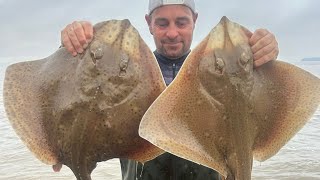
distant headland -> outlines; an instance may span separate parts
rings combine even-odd
[[[315,61],[319,61],[320,63],[320,57],[313,57],[309,58],[303,58],[301,61],[307,62],[306,61],[310,62],[310,61],[314,62]]]

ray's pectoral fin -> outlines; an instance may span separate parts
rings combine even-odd
[[[221,130],[224,128],[222,124],[219,124],[218,119],[223,117],[216,107],[217,105],[212,98],[201,92],[201,86],[195,78],[195,74],[197,73],[197,66],[193,66],[192,62],[188,64],[185,64],[183,69],[179,72],[179,78],[176,78],[172,84],[168,87],[150,107],[142,118],[139,129],[139,135],[158,147],[168,152],[189,160],[214,169],[226,176],[228,170],[225,162],[225,158],[219,145],[222,141],[218,132],[211,128],[216,128]],[[204,144],[210,144],[210,147],[204,146]],[[193,55],[197,56],[194,52]],[[191,62],[193,58],[190,59]]]
[[[58,158],[56,150],[48,140],[49,139],[44,128],[45,126],[41,118],[41,103],[39,96],[41,95],[37,91],[37,85],[36,81],[39,79],[38,74],[33,72],[40,68],[44,61],[30,61],[28,62],[23,62],[12,65],[7,68],[5,76],[4,85],[4,103],[8,118],[10,119],[10,122],[18,135],[21,139],[27,146],[35,155],[39,159],[45,163],[53,165],[58,163]],[[32,111],[28,108],[32,107]]]
[[[257,116],[255,120],[258,131],[253,150],[254,158],[260,161],[266,160],[278,152],[303,126],[311,117],[317,108],[320,102],[320,80],[313,75],[295,66],[279,61],[273,61],[257,69],[254,75],[255,81],[253,94],[255,112]]]

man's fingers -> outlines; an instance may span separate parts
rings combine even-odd
[[[81,53],[87,48],[88,44],[92,41],[93,35],[93,27],[90,22],[84,21],[74,21],[73,23],[66,26],[61,32],[61,39],[62,45],[74,56],[78,55],[77,54],[77,53]]]
[[[275,60],[277,57],[279,52],[278,45],[278,44],[274,35],[267,30],[265,29],[257,29],[253,34],[249,41],[250,41],[251,49],[253,53],[254,63],[254,67],[258,67],[268,62],[268,61]]]
[[[73,46],[78,53],[82,53],[83,51],[83,47],[81,46],[77,36],[75,33],[74,28],[73,30],[73,26],[72,24],[67,26],[67,30],[68,36]]]
[[[260,58],[254,61],[254,67],[256,68],[268,62],[268,61],[275,60],[276,60],[276,56],[277,57],[279,52],[277,48],[276,47],[273,51],[268,54],[267,54]]]
[[[258,41],[268,34],[270,33],[265,29],[259,29],[254,32],[249,40],[250,45],[252,45],[252,46],[256,44],[257,44]]]
[[[276,47],[277,49],[277,45],[275,41],[268,39],[267,39],[263,42],[261,42],[261,48],[252,47],[252,51],[254,56],[252,57],[255,59],[259,59],[265,55],[271,53]]]
[[[275,41],[275,38],[273,34],[269,33],[270,34],[267,34],[259,39],[258,41],[253,44],[252,48],[251,48],[253,53],[255,53],[259,51],[263,48],[271,44]]]
[[[77,54],[76,50],[74,49],[73,45],[68,36],[68,34],[66,30],[67,29],[65,29],[61,31],[61,40],[62,44],[67,50],[68,51],[74,56],[78,55]]]
[[[76,21],[72,23],[72,27],[79,43],[80,43],[80,45],[82,48],[83,51],[83,45],[87,44],[87,40],[85,34],[85,32],[82,26],[79,22]]]
[[[80,24],[82,25],[86,39],[87,39],[87,43],[90,43],[92,41],[93,35],[93,27],[91,23],[87,21],[81,21]]]

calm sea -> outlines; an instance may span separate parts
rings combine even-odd
[[[253,179],[258,180],[313,180],[320,179],[320,108],[308,123],[304,127],[287,145],[282,148],[278,154],[266,161],[261,163],[255,161],[253,168]],[[49,180],[74,180],[76,179],[69,168],[65,166],[62,169],[60,173],[54,173],[51,167],[42,163],[33,156],[16,135],[9,124],[4,111],[3,104],[2,89],[5,68],[14,61],[19,61],[12,58],[10,59],[0,59],[0,145],[0,180]],[[113,159],[106,162],[99,163],[97,168],[92,172],[92,179],[97,180],[120,180],[121,178],[120,167],[118,159]],[[320,77],[320,63],[318,64],[300,64],[298,65],[310,71]]]

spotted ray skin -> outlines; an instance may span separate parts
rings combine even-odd
[[[220,22],[198,46],[190,53],[176,78],[151,106],[143,117],[139,129],[139,135],[162,149],[176,155],[216,170],[228,180],[250,180],[253,158],[262,161],[276,154],[303,126],[311,117],[320,103],[320,80],[311,74],[293,65],[279,61],[272,61],[256,69],[253,69],[253,57],[246,34],[247,29],[223,17]]]
[[[90,175],[98,162],[114,158],[128,158],[143,162],[151,159],[164,152],[138,136],[138,129],[141,118],[150,105],[166,87],[159,67],[153,54],[142,39],[137,31],[128,20],[111,20],[94,25],[94,38],[83,54],[73,57],[67,52],[65,48],[61,48],[53,54],[45,59],[14,64],[7,68],[4,83],[4,99],[5,109],[12,125],[17,134],[38,159],[47,164],[53,165],[54,170],[59,170],[62,163],[68,166],[79,180],[91,180]]]

